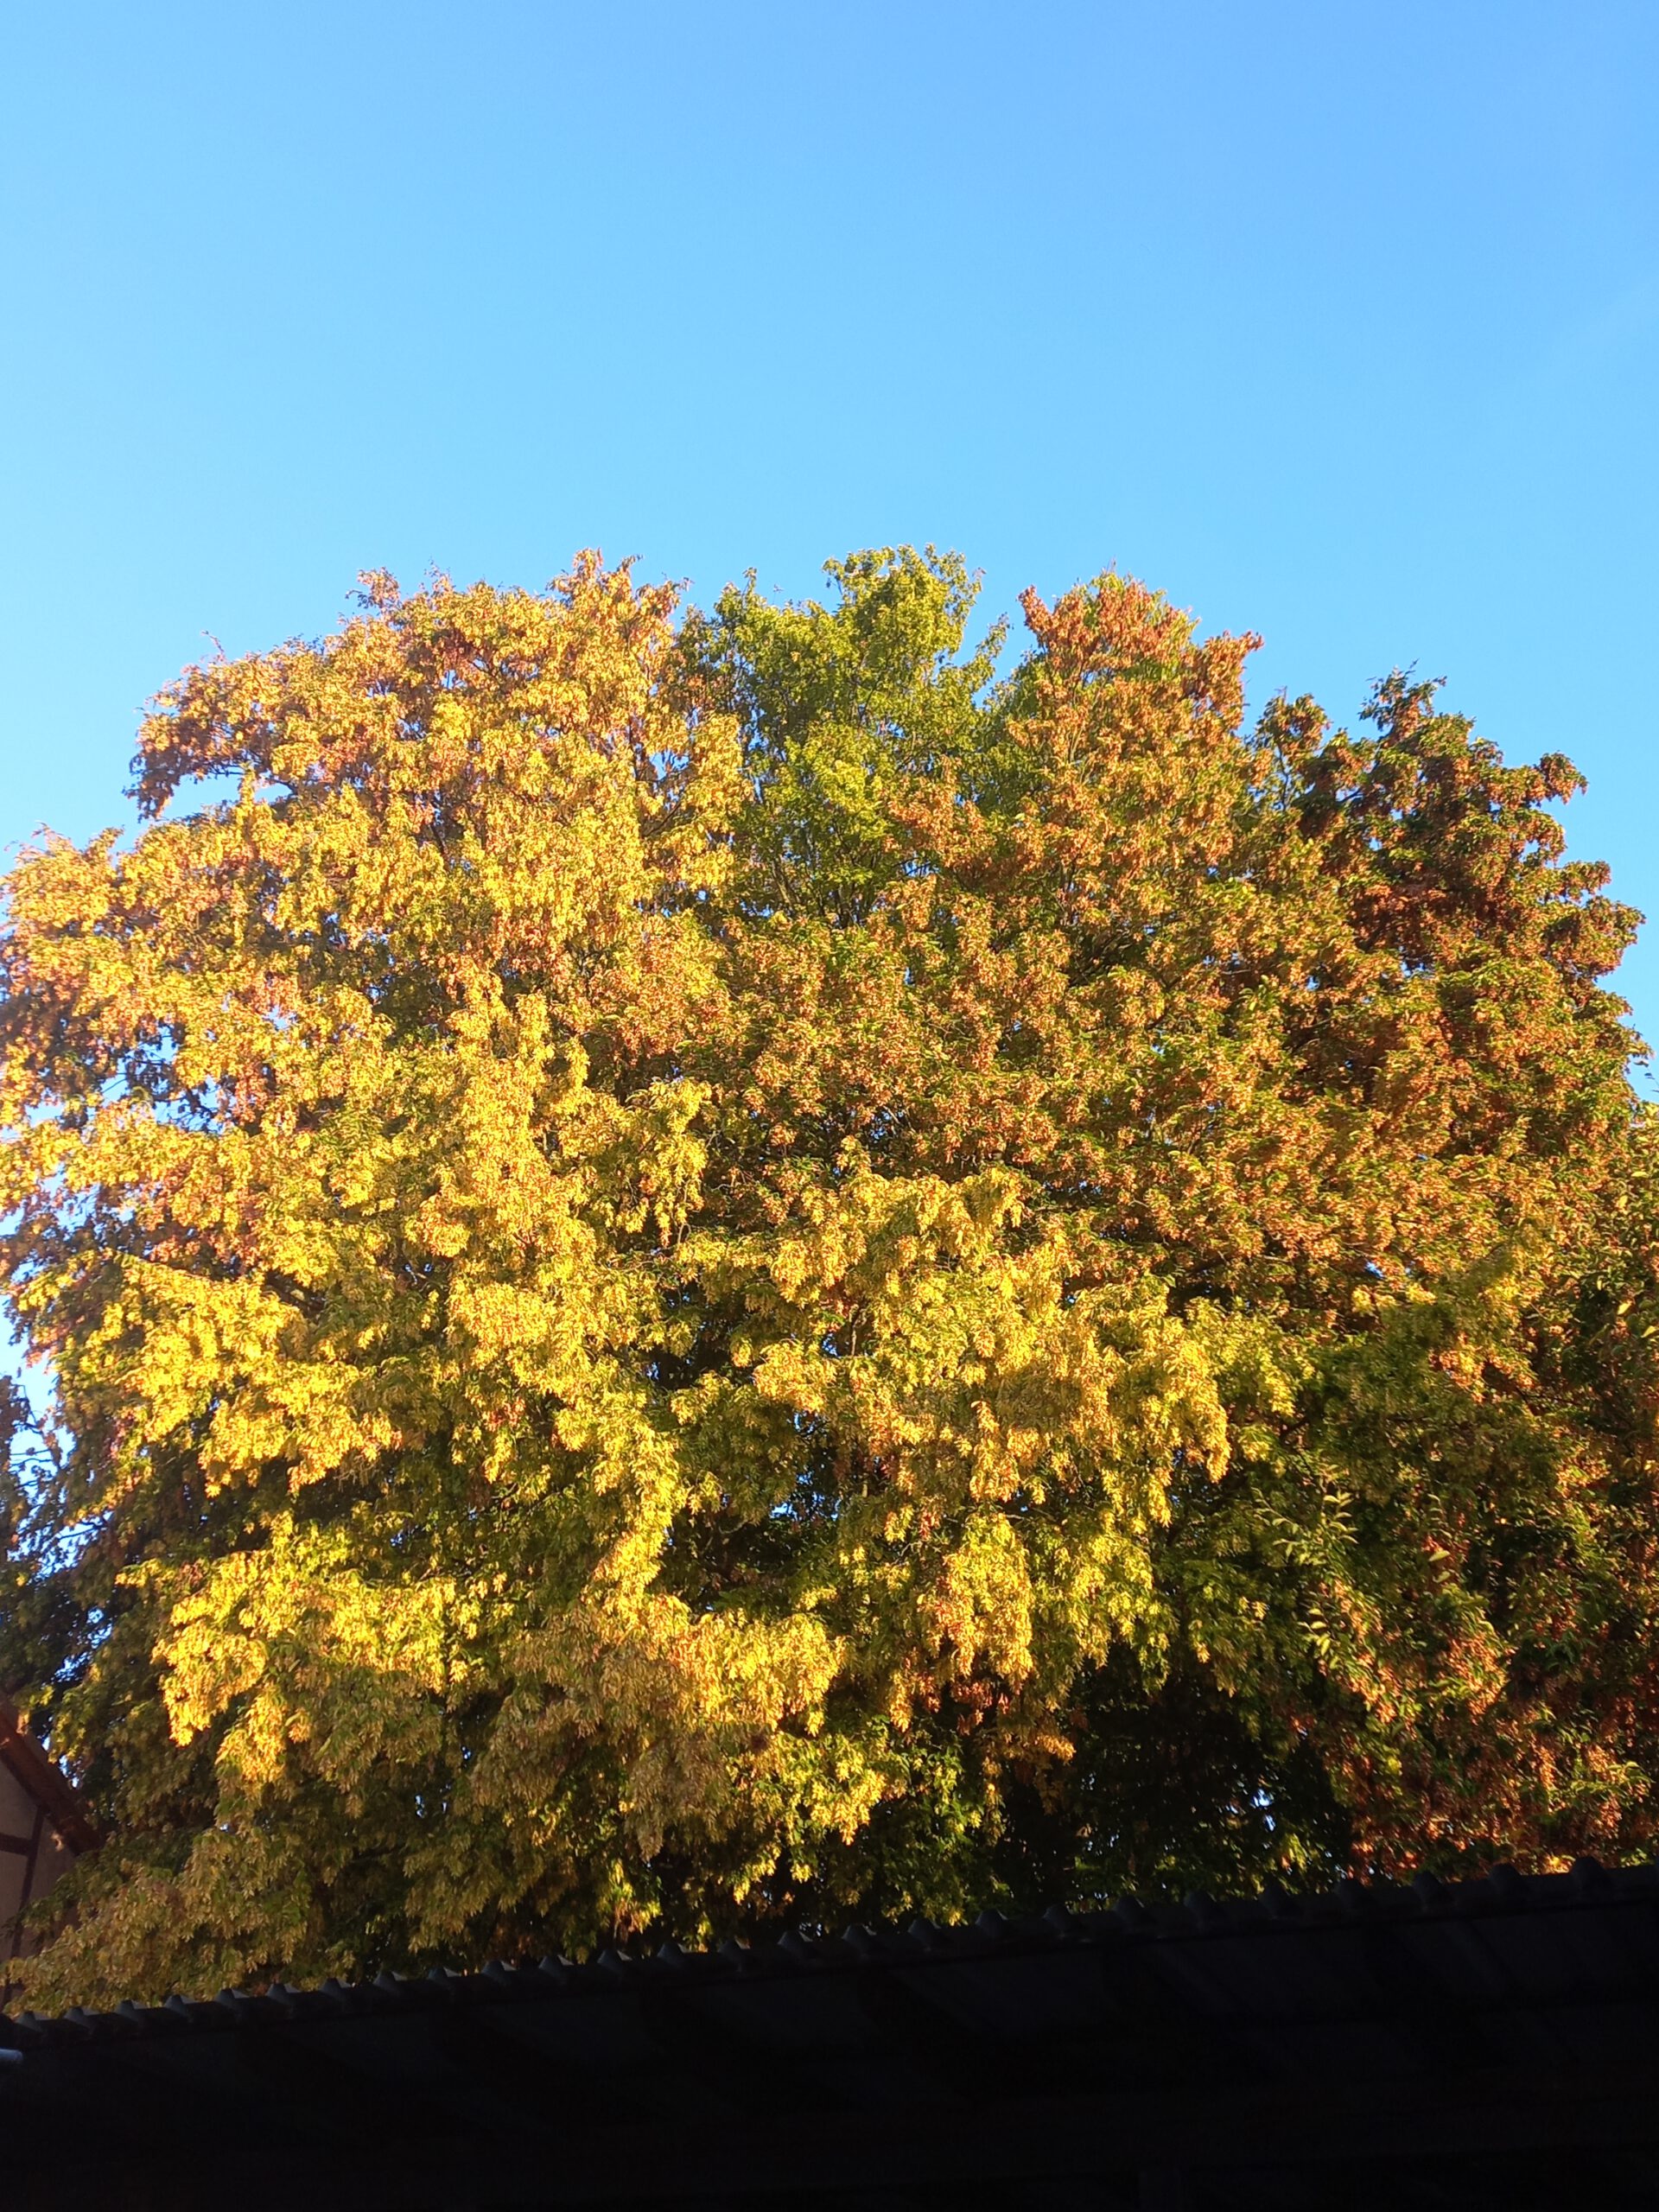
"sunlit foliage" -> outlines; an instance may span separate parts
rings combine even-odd
[[[958,560],[900,550],[831,564],[827,605],[776,606],[750,584],[701,614],[588,558],[548,594],[368,584],[336,636],[188,671],[143,729],[137,842],[41,842],[10,876],[3,940],[3,1269],[16,1325],[56,1389],[37,1427],[13,1405],[3,1671],[83,1778],[110,1840],[67,1887],[30,1993],[48,2004],[768,1925],[1464,1859],[1635,1849],[1655,1836],[1655,1174],[1610,972],[1634,927],[1597,868],[1567,863],[1552,806],[1578,783],[1565,759],[1512,769],[1425,686],[1390,677],[1352,734],[1300,700],[1244,718],[1246,652],[1117,575],[1026,612],[1027,645],[964,645],[973,584]]]

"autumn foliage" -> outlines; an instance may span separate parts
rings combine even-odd
[[[34,849],[10,877],[2,959],[3,1273],[16,1329],[56,1389],[43,1418],[13,1402],[2,1669],[82,1778],[110,1839],[67,1887],[30,1989],[41,2005],[582,1946],[1191,1885],[1648,1847],[1659,1830],[1654,1166],[1610,973],[1634,927],[1596,868],[1566,863],[1554,812],[1578,780],[1561,757],[1514,769],[1421,684],[1390,677],[1354,734],[1300,700],[1243,717],[1245,655],[1116,575],[1026,611],[1025,654],[963,647],[972,588],[957,560],[902,550],[832,563],[828,605],[776,606],[748,586],[701,614],[588,558],[549,594],[369,586],[334,637],[192,670],[156,703],[135,768],[142,834]]]

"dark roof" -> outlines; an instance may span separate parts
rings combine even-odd
[[[588,2205],[1068,2212],[1080,2207],[1279,2212],[1652,2206],[1659,2202],[1659,1867],[1610,1872],[1585,1861],[1570,1875],[1522,1877],[1506,1868],[1467,1885],[1342,1885],[1332,1895],[1071,1913],[756,1945],[401,1979],[0,2022],[1,2182],[8,2208],[288,2208],[304,2197],[385,2210]]]

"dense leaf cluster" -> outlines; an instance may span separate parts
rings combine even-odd
[[[1245,654],[1119,575],[1026,609],[1024,658],[963,646],[974,593],[959,561],[903,550],[832,563],[828,605],[777,606],[749,585],[701,614],[588,558],[547,595],[370,582],[359,612],[328,640],[189,671],[143,728],[137,842],[43,843],[10,876],[1,956],[3,1272],[15,1325],[55,1381],[48,1417],[11,1406],[3,1671],[81,1774],[110,1838],[68,1886],[31,1983],[37,2001],[87,2000],[590,1942],[1210,1881],[1645,1846],[1656,1834],[1656,1175],[1610,973],[1635,925],[1597,868],[1566,863],[1553,804],[1578,783],[1562,758],[1518,769],[1405,677],[1382,684],[1357,735],[1283,698],[1246,725]]]

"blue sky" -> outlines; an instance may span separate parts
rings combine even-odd
[[[0,843],[48,823],[79,837],[115,819],[143,698],[217,639],[231,652],[330,627],[361,568],[539,584],[588,543],[709,593],[753,565],[766,586],[809,592],[826,555],[901,540],[955,544],[984,570],[988,609],[1117,564],[1162,587],[1206,625],[1264,632],[1255,690],[1310,689],[1344,717],[1391,664],[1416,662],[1516,760],[1565,749],[1592,779],[1568,817],[1575,850],[1611,860],[1621,894],[1659,915],[1659,714],[1652,683],[1659,301],[1659,6],[1521,0],[1234,4],[739,4],[186,6],[14,10],[0,152],[6,236]],[[1625,971],[1639,1022],[1659,1038],[1659,950],[1644,946]]]

